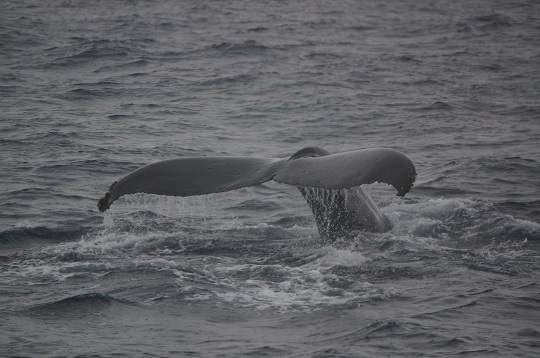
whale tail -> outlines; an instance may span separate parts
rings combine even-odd
[[[381,232],[388,232],[392,227],[390,221],[381,212],[371,197],[360,187],[355,187],[347,189],[330,189],[307,187],[297,187],[306,200],[313,213],[318,230],[321,236],[332,241],[347,234],[352,231]]]
[[[392,185],[397,191],[397,195],[403,196],[411,189],[416,177],[415,166],[407,156],[395,150],[384,148],[365,149],[333,154],[321,148],[315,147],[308,147],[298,151],[288,158],[206,157],[193,157],[168,160],[155,163],[137,169],[111,185],[109,191],[99,200],[97,205],[100,211],[106,211],[114,201],[126,194],[141,193],[176,196],[191,196],[228,191],[258,184],[271,180],[297,187],[307,201],[313,212],[321,235],[328,237],[349,230],[386,231],[390,228],[390,224],[366,192],[361,189],[359,185],[380,182]]]

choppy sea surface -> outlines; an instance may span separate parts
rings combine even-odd
[[[410,1],[242,1],[49,1],[2,1],[0,30],[0,356],[13,356],[308,357],[540,357],[540,3],[536,1]],[[334,152],[373,147],[392,147],[411,157],[418,171],[417,183],[403,200],[386,184],[365,187],[394,225],[388,233],[358,233],[354,238],[329,245],[320,240],[311,212],[297,189],[271,182],[231,192],[186,198],[134,195],[120,199],[103,215],[95,205],[112,182],[142,165],[161,160],[190,156],[226,156],[287,157],[305,146],[318,146]]]

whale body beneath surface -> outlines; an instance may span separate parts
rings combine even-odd
[[[374,148],[357,150],[334,154],[317,147],[307,147],[286,158],[216,157],[189,157],[162,161],[147,165],[132,172],[112,184],[109,191],[98,202],[98,207],[101,212],[106,211],[115,200],[126,194],[143,193],[181,197],[223,192],[259,184],[271,180],[297,187],[308,203],[314,215],[320,235],[332,241],[350,231],[357,230],[376,232],[384,232],[391,229],[391,223],[381,212],[373,200],[359,185],[377,182],[390,184],[396,189],[398,196],[404,196],[411,189],[416,178],[416,171],[413,163],[407,156],[395,150],[386,148]]]

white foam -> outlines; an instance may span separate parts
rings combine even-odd
[[[282,312],[293,310],[310,311],[322,309],[329,306],[344,305],[356,305],[375,298],[385,298],[395,295],[395,290],[388,290],[380,289],[368,282],[359,282],[346,289],[341,289],[330,286],[329,281],[339,279],[336,275],[326,273],[320,270],[315,269],[288,276],[286,280],[276,283],[266,280],[249,279],[238,291],[216,292],[217,297],[231,304],[247,307],[252,307],[258,310],[276,309]]]
[[[322,267],[326,268],[330,268],[336,266],[342,266],[349,267],[358,266],[362,264],[368,260],[363,254],[357,251],[353,251],[344,249],[337,249],[333,247],[324,248],[326,254],[318,259],[317,258],[316,264]]]
[[[417,216],[427,217],[440,216],[449,213],[454,212],[459,209],[465,209],[471,207],[469,199],[448,199],[440,198],[438,199],[433,199],[423,202],[413,203],[395,202],[381,209],[381,211],[387,215],[399,216],[400,215],[413,214]]]
[[[356,305],[364,301],[376,298],[385,298],[397,294],[389,290],[380,288],[368,282],[361,281],[353,282],[340,277],[331,271],[332,267],[339,266],[351,267],[361,265],[367,260],[361,253],[340,249],[323,247],[312,253],[312,259],[303,265],[294,267],[278,264],[237,264],[233,261],[212,263],[200,267],[196,270],[191,269],[187,271],[179,270],[173,271],[178,278],[176,283],[187,293],[200,294],[199,290],[205,290],[206,300],[211,296],[228,304],[253,308],[258,310],[275,309],[280,311],[299,310],[316,310],[335,305]],[[343,284],[347,288],[340,288],[339,281],[346,280]],[[193,289],[187,291],[188,286]]]

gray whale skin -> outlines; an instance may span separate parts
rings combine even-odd
[[[386,148],[374,148],[357,150],[334,154],[317,147],[308,147],[298,151],[289,158],[209,157],[189,157],[162,161],[142,167],[130,173],[111,185],[110,190],[98,202],[98,208],[103,213],[117,199],[125,194],[142,193],[175,196],[189,196],[223,192],[262,183],[271,180],[297,187],[308,203],[314,215],[318,229],[322,237],[333,240],[353,230],[384,232],[391,229],[390,222],[381,212],[369,195],[359,185],[380,182],[392,185],[397,191],[397,196],[403,196],[411,189],[416,178],[416,171],[413,163],[407,156],[395,150]]]

